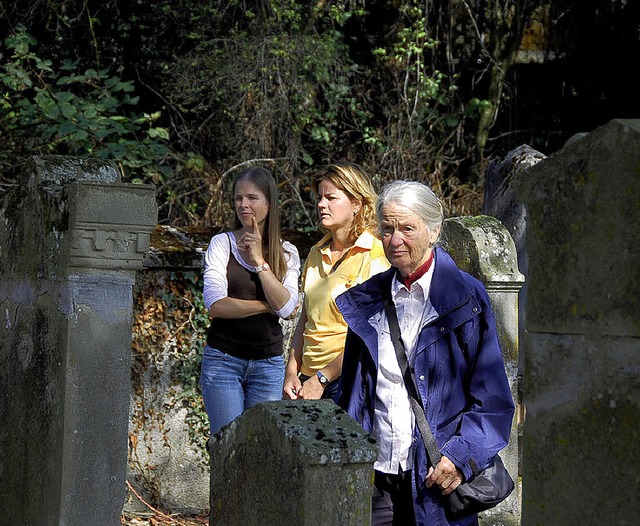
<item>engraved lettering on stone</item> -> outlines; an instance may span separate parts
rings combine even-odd
[[[150,247],[150,235],[147,233],[138,233],[137,238],[137,252],[141,253],[145,253],[149,251]]]
[[[106,244],[107,237],[105,232],[101,231],[95,231],[93,237],[93,243],[94,249],[98,251],[102,251],[107,248]]]
[[[148,251],[150,240],[150,234],[142,232],[128,232],[112,230],[88,230],[76,229],[73,234],[72,248],[74,252],[84,252],[87,256],[89,252],[104,252],[115,257],[119,257],[132,251],[142,253]]]

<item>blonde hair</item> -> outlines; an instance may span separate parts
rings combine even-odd
[[[370,178],[360,166],[354,163],[341,162],[330,165],[322,172],[313,177],[311,185],[315,193],[319,193],[318,188],[321,181],[328,180],[347,195],[350,200],[360,203],[360,208],[353,218],[348,232],[350,239],[354,241],[365,231],[376,234],[376,210],[377,196]]]

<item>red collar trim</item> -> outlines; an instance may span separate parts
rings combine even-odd
[[[398,277],[406,287],[409,291],[411,289],[411,285],[427,273],[431,266],[434,259],[434,254],[433,249],[428,259],[428,260],[409,276],[405,278],[398,273]]]

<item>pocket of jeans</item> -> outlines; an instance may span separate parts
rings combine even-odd
[[[223,358],[227,356],[227,354],[215,348],[208,346],[210,345],[205,345],[203,353],[203,358],[206,359],[218,359]]]
[[[219,375],[224,374],[228,371],[228,367],[225,367],[224,364],[230,356],[217,349],[206,345],[204,349],[203,358],[201,366],[200,384],[201,386],[209,382],[213,382]]]

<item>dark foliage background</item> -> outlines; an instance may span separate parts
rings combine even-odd
[[[227,181],[239,167],[256,162],[270,168],[279,182],[285,227],[311,231],[316,222],[308,183],[313,172],[329,162],[344,159],[359,162],[371,173],[377,186],[392,178],[427,181],[444,200],[451,214],[477,213],[481,209],[483,172],[488,161],[525,142],[549,156],[576,132],[588,132],[614,118],[634,118],[640,115],[633,77],[640,48],[640,5],[624,0],[490,1],[442,0],[306,1],[171,0],[3,0],[0,6],[0,79],[3,88],[0,109],[0,186],[18,185],[23,160],[34,154],[93,155],[117,161],[125,181],[150,182],[157,186],[161,223],[177,225],[223,225],[231,213],[225,193]]]

